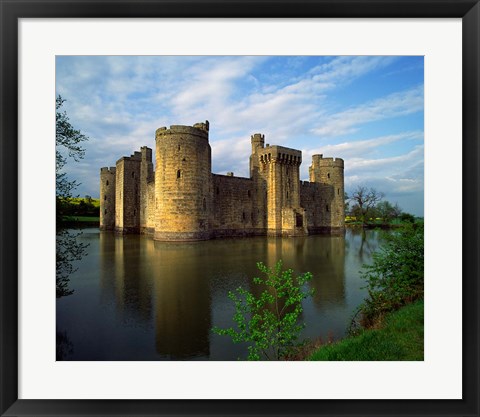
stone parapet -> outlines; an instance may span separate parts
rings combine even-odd
[[[164,127],[157,129],[155,135],[157,141],[163,139],[161,138],[169,137],[173,134],[182,134],[191,135],[203,138],[208,141],[208,132],[207,123],[200,123],[193,126],[171,125],[170,128]]]

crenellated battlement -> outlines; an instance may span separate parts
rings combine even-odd
[[[157,129],[155,133],[157,142],[165,137],[169,137],[176,134],[186,134],[195,136],[203,138],[208,140],[209,124],[208,120],[204,123],[197,123],[192,126],[176,125],[171,125],[170,128],[165,127],[161,127]]]
[[[101,170],[101,174],[106,174],[108,173],[114,175],[116,172],[116,167],[102,167]]]
[[[132,155],[128,156],[124,156],[118,159],[116,162],[117,166],[121,161],[128,161],[141,162],[142,160],[142,152],[138,151],[135,151]]]
[[[311,187],[317,187],[318,184],[314,182],[306,181],[300,181],[300,185],[303,187],[308,187],[306,188]]]
[[[315,165],[323,167],[344,167],[344,160],[340,158],[327,157],[323,157],[323,154],[316,154],[312,156],[312,163]]]
[[[251,136],[251,144],[255,143],[259,144],[263,149],[264,145],[265,135],[260,133],[256,133],[252,135]]]
[[[300,165],[302,161],[302,156],[301,151],[276,145],[272,146],[268,145],[264,148],[258,151],[260,161],[265,164],[272,162],[294,165]]]
[[[141,149],[141,155],[142,161],[152,162],[152,149],[146,146],[143,146],[139,149]]]

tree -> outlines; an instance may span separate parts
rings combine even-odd
[[[362,324],[367,327],[372,325],[387,312],[395,310],[407,304],[423,298],[424,294],[424,229],[422,224],[409,224],[392,234],[385,235],[386,243],[379,251],[374,253],[372,263],[364,266],[361,274],[367,283],[368,296],[357,311],[361,313]]]
[[[354,202],[354,206],[352,208],[352,212],[356,217],[362,221],[362,224],[366,225],[369,218],[373,215],[373,211],[379,201],[383,200],[384,194],[381,192],[379,192],[373,188],[368,189],[364,186],[358,186],[353,192],[350,199]]]
[[[412,223],[416,222],[415,221],[415,216],[409,213],[401,213],[400,218],[403,222]]]
[[[258,296],[240,287],[234,292],[229,292],[228,296],[235,304],[236,311],[233,318],[238,328],[221,329],[217,327],[211,329],[217,334],[230,336],[235,343],[244,342],[249,343],[248,350],[248,360],[254,360],[266,359],[271,360],[278,360],[283,358],[293,350],[298,345],[297,340],[300,332],[306,324],[300,324],[298,319],[303,310],[301,300],[313,294],[313,290],[303,291],[304,284],[312,278],[312,274],[307,272],[294,278],[292,269],[282,271],[282,261],[278,261],[274,268],[268,268],[262,262],[257,263],[258,269],[267,277],[253,279],[254,284],[260,287],[261,291]]]
[[[382,201],[377,204],[376,209],[378,215],[382,220],[384,224],[388,223],[396,217],[396,215],[397,209],[388,201]]]
[[[350,198],[347,192],[344,192],[344,204],[345,210],[344,208],[345,214],[350,214],[350,204],[349,202]]]
[[[65,100],[59,95],[56,99],[56,220],[57,224],[56,239],[56,298],[72,294],[74,290],[68,289],[69,277],[75,270],[73,262],[82,258],[86,253],[86,244],[77,242],[78,233],[71,232],[63,227],[63,217],[66,213],[69,199],[71,199],[73,190],[79,185],[75,180],[70,180],[67,175],[63,170],[67,162],[68,158],[78,161],[84,157],[85,151],[80,144],[89,139],[79,131],[73,128],[65,111],[61,113],[61,107]]]
[[[72,197],[72,192],[79,184],[74,180],[69,180],[63,169],[67,162],[67,158],[71,158],[77,162],[85,156],[85,149],[79,144],[89,139],[86,136],[72,126],[66,113],[60,111],[65,100],[59,95],[56,99],[56,190],[57,204],[62,201]],[[57,211],[57,216],[61,214]]]

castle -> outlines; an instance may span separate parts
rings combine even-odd
[[[152,150],[145,146],[129,157],[122,157],[116,163],[116,167],[100,168],[100,230],[114,230],[120,233],[145,233],[160,241],[184,241],[205,240],[218,237],[253,236],[263,235],[276,236],[302,236],[321,233],[343,233],[345,229],[344,220],[344,163],[342,159],[325,158],[321,155],[313,155],[312,164],[309,168],[309,181],[300,181],[299,168],[302,161],[301,151],[280,146],[265,145],[264,135],[258,133],[251,136],[250,178],[235,177],[233,173],[220,175],[211,173],[211,148],[209,144],[209,122],[190,126],[172,125],[169,129],[162,127],[156,130],[156,169],[153,171]]]

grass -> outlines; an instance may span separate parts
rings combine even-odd
[[[311,355],[309,360],[320,361],[422,361],[424,357],[424,305],[423,300],[406,306],[397,311],[387,314],[380,324],[379,328],[374,329],[362,330],[359,335],[350,337],[335,343],[322,346]]]
[[[97,222],[99,223],[100,218],[99,217],[87,216],[64,216],[63,221],[68,222],[88,222],[92,223]]]
[[[87,199],[82,197],[73,197],[69,199],[69,203],[75,205],[79,205],[81,201],[87,203]],[[92,197],[91,202],[94,207],[100,207],[100,200],[98,199],[93,198]]]

